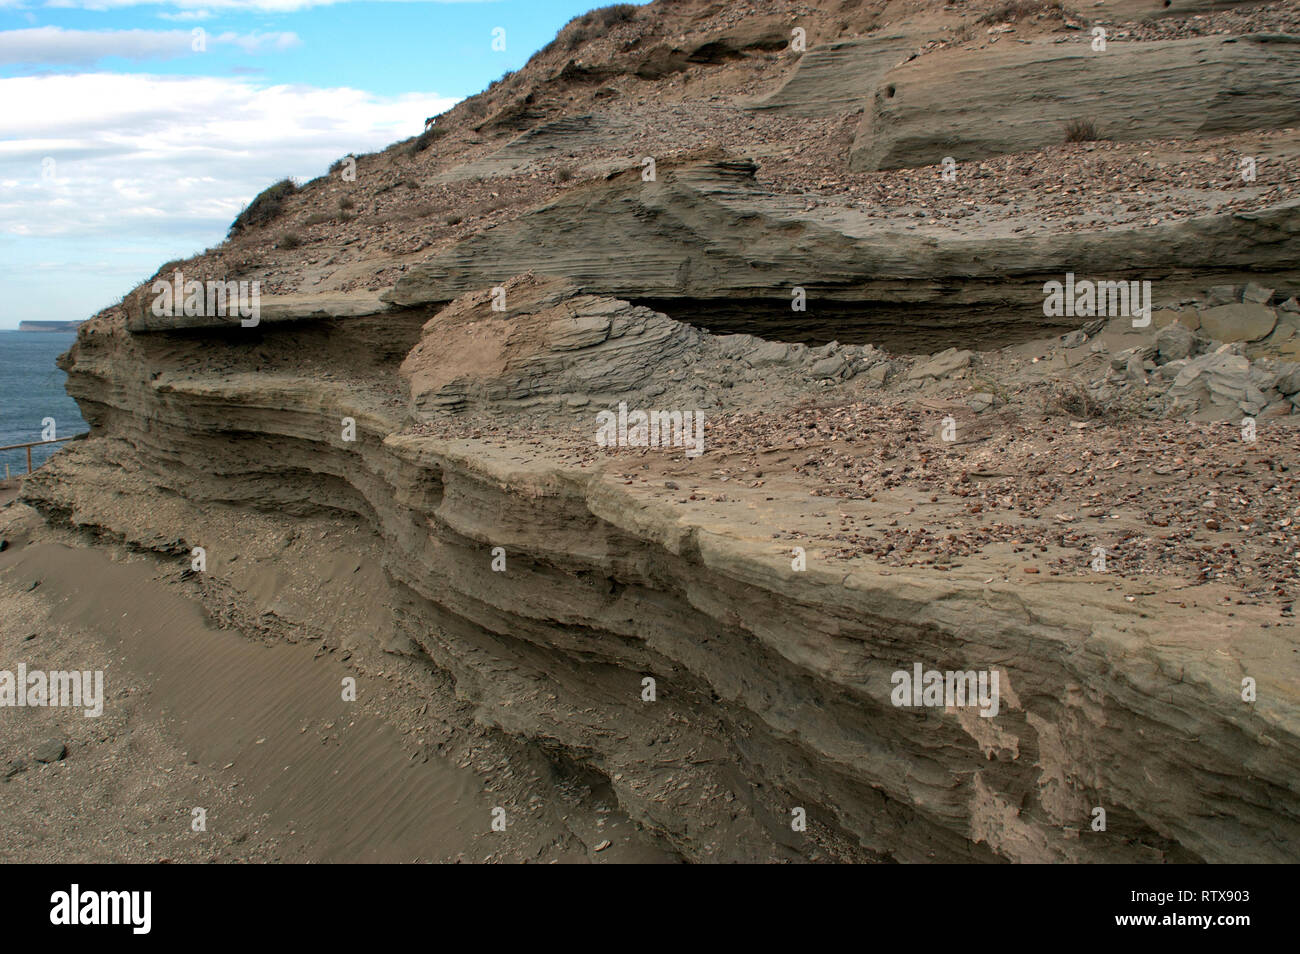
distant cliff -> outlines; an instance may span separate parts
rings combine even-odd
[[[79,320],[71,321],[54,321],[26,320],[19,323],[18,331],[40,331],[63,332],[74,332],[83,322]]]

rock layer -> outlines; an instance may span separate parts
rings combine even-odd
[[[643,301],[675,318],[694,319],[719,332],[748,332],[778,339],[891,343],[902,338],[916,351],[961,340],[1013,340],[1072,322],[1045,318],[1043,284],[1071,272],[1112,280],[1152,280],[1160,298],[1203,288],[1215,276],[1270,274],[1289,284],[1300,280],[1300,201],[1290,199],[1260,212],[1206,216],[1138,228],[1112,229],[1100,235],[1046,231],[1035,234],[972,232],[950,227],[925,235],[881,227],[847,209],[809,213],[756,184],[752,162],[721,160],[661,171],[656,182],[645,182],[634,171],[572,192],[505,225],[474,236],[408,270],[382,298],[398,307],[444,302],[467,292],[495,287],[521,270],[572,280],[586,292]],[[794,288],[804,288],[809,305],[803,314],[790,309]]]
[[[1267,34],[1238,37],[1213,37],[1142,43],[1108,42],[1104,52],[1093,50],[1087,43],[1011,45],[975,50],[941,51],[893,70],[881,77],[854,144],[850,165],[858,171],[938,164],[946,155],[960,161],[1038,149],[1065,141],[1067,124],[1077,119],[1094,123],[1097,138],[1128,140],[1212,136],[1257,129],[1282,128],[1300,123],[1300,37]]]

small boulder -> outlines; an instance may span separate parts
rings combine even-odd
[[[868,386],[875,387],[879,387],[883,385],[892,367],[891,362],[885,361],[873,365],[860,375],[859,379],[864,381]]]
[[[918,380],[930,377],[937,379],[942,379],[968,367],[973,356],[972,351],[950,348],[933,356],[927,360],[918,363],[908,374],[908,380]]]
[[[1179,359],[1167,363],[1159,367],[1156,372],[1157,376],[1164,381],[1172,382],[1182,370],[1187,365],[1188,361],[1184,359]]]
[[[1195,339],[1191,330],[1184,326],[1181,322],[1176,321],[1162,328],[1156,335],[1155,339],[1159,363],[1164,364],[1172,361],[1186,358],[1191,355],[1194,345]]]
[[[751,367],[758,368],[783,363],[789,359],[791,347],[785,342],[755,339],[756,345],[742,357]]]
[[[1140,353],[1135,353],[1129,357],[1125,370],[1125,376],[1131,381],[1135,383],[1145,383],[1147,379],[1146,374],[1145,363]]]
[[[1262,344],[1269,349],[1278,350],[1297,335],[1297,327],[1290,315],[1283,313],[1279,313],[1277,325],[1272,333]]]
[[[1250,362],[1244,356],[1224,351],[1198,357],[1186,363],[1175,378],[1166,395],[1175,401],[1194,407],[1203,405],[1207,401],[1219,407],[1233,407],[1253,396],[1248,391],[1258,393],[1250,378]]]
[[[1242,302],[1249,303],[1267,304],[1271,299],[1274,293],[1274,289],[1270,288],[1266,288],[1254,282],[1248,282],[1242,292]]]
[[[1280,393],[1289,396],[1300,392],[1300,364],[1287,362],[1279,366],[1279,376],[1275,386]]]
[[[831,379],[838,378],[843,372],[847,366],[847,362],[841,354],[833,354],[815,362],[810,369],[809,372],[813,378],[822,379]]]
[[[60,761],[66,757],[67,751],[66,745],[58,739],[48,739],[37,747],[34,753],[35,760],[44,763],[50,763]]]
[[[1276,370],[1259,363],[1252,366],[1250,373],[1251,384],[1261,392],[1267,392],[1274,389],[1280,377],[1280,373]]]
[[[1265,394],[1252,385],[1248,385],[1244,390],[1242,399],[1238,402],[1238,406],[1243,413],[1254,416],[1259,415],[1269,403]]]

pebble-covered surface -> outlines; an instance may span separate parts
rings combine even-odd
[[[689,511],[694,505],[804,496],[824,500],[839,518],[771,528],[775,539],[827,548],[841,559],[868,558],[885,565],[947,569],[986,556],[1020,574],[1081,575],[1097,572],[1095,547],[1104,550],[1105,571],[1122,578],[1178,577],[1190,586],[1213,581],[1233,581],[1251,598],[1278,604],[1287,616],[1300,586],[1300,427],[1287,419],[1260,423],[1253,443],[1244,443],[1239,425],[1135,420],[1112,425],[1033,413],[1022,407],[979,417],[958,406],[868,401],[721,415],[707,419],[705,453],[691,461],[677,448],[598,448],[589,426],[550,431],[464,420],[418,424],[409,433],[468,440],[622,477],[625,482],[663,488],[662,496]],[[956,440],[942,440],[943,420],[952,415]]]

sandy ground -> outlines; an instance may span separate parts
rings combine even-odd
[[[489,791],[479,773],[408,741],[388,698],[366,700],[367,679],[343,661],[307,643],[266,644],[215,624],[203,607],[164,580],[154,559],[101,547],[89,549],[41,539],[43,528],[30,509],[0,499],[0,670],[102,670],[105,678],[104,715],[89,719],[78,708],[0,708],[0,860],[11,862],[483,862],[671,861],[598,793],[584,792],[585,807],[563,818],[520,803],[556,798],[553,791]],[[49,742],[66,747],[65,757],[46,763],[36,757]],[[343,701],[341,687],[346,677],[357,677],[359,702]],[[492,831],[493,810],[505,809],[506,832]],[[205,810],[206,831],[193,831],[196,807]]]

